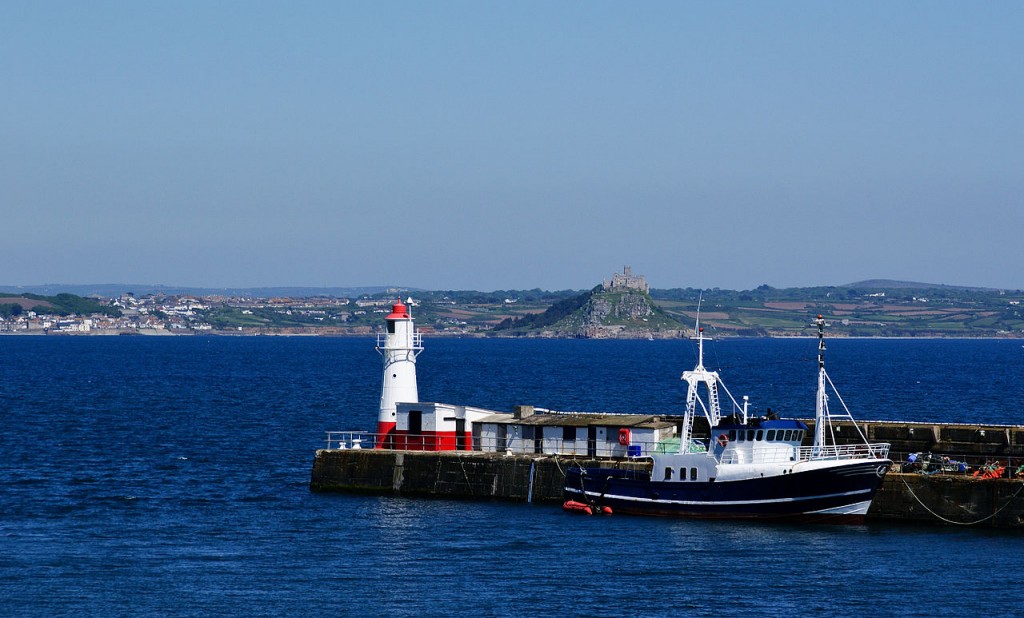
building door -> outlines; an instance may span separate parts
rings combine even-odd
[[[424,450],[425,443],[422,431],[422,411],[416,410],[410,410],[408,414],[408,429],[407,448],[410,450]]]
[[[507,435],[507,426],[503,424],[498,424],[496,428],[496,445],[495,447],[498,452],[503,452],[508,448]]]
[[[466,449],[465,422],[465,418],[458,418],[455,422],[456,430],[455,428],[456,436],[456,450],[462,451]]]
[[[587,451],[587,456],[593,458],[597,456],[597,428],[594,426],[588,426]]]

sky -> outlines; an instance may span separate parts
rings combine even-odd
[[[588,289],[628,265],[656,288],[750,288],[837,285],[875,278],[1013,289],[1024,289],[1024,4],[1017,2],[456,2],[6,1],[0,8],[0,285],[115,282],[209,287],[394,285],[430,289]]]

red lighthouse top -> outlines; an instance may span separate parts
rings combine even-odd
[[[392,313],[385,317],[387,320],[408,319],[412,319],[405,304],[404,305],[399,298],[393,306]]]

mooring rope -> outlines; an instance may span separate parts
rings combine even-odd
[[[901,474],[900,477],[912,497],[928,512],[940,520],[953,525],[969,526],[978,524],[993,518],[1008,506],[1024,489],[1024,482],[1022,482],[1015,493],[1007,499],[1005,504],[991,514],[973,522],[958,522],[947,518],[935,512],[922,502],[907,482],[905,476]]]

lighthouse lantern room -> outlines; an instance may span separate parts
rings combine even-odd
[[[399,299],[395,303],[390,314],[385,318],[387,332],[379,334],[376,348],[383,358],[383,376],[376,444],[377,448],[393,448],[396,422],[396,404],[400,402],[407,403],[415,403],[419,402],[416,373],[416,358],[423,348],[420,334],[416,332],[408,306]]]

